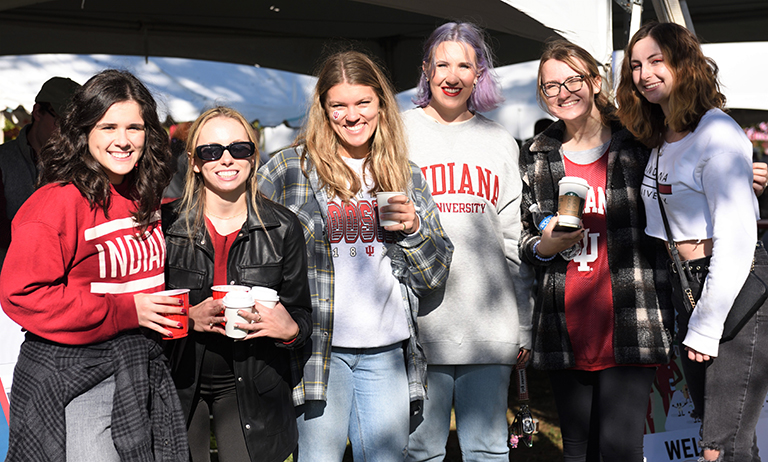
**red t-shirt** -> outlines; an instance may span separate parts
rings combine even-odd
[[[214,251],[214,270],[213,285],[226,285],[230,283],[227,279],[227,265],[229,252],[233,243],[241,230],[238,229],[227,235],[222,235],[218,233],[213,225],[207,217],[205,217],[205,223],[212,240]]]
[[[565,288],[565,305],[566,323],[575,358],[575,369],[594,371],[616,366],[613,346],[614,316],[611,281],[607,255],[605,191],[606,183],[608,154],[604,153],[598,160],[586,165],[576,164],[565,158],[566,175],[579,177],[585,179],[591,187],[586,200],[582,220],[585,231],[582,252],[568,263]]]

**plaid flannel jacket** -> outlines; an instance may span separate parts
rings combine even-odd
[[[618,364],[666,364],[669,359],[674,314],[667,277],[667,256],[662,243],[645,235],[645,209],[639,193],[650,151],[633,138],[629,132],[617,123],[613,126],[607,167],[606,201],[607,247],[613,297],[614,318],[614,353]],[[539,285],[533,313],[533,366],[539,369],[566,369],[574,366],[574,357],[567,330],[564,305],[566,268],[568,262],[558,255],[554,260],[545,262],[534,257],[533,246],[541,237],[529,207],[536,202],[542,211],[556,211],[558,207],[558,181],[566,174],[561,149],[565,126],[562,121],[558,121],[522,147],[520,158],[520,169],[523,180],[523,202],[521,208],[522,232],[520,242],[521,258],[536,267]]]
[[[326,400],[326,390],[328,381],[334,306],[333,295],[335,282],[330,243],[326,234],[327,208],[327,195],[310,160],[306,160],[307,176],[301,169],[301,147],[280,152],[259,170],[259,187],[262,194],[294,211],[302,224],[307,247],[309,282],[313,308],[313,332],[303,351],[294,352],[293,371],[300,374],[303,367],[303,376],[293,393],[294,405],[301,405],[307,400]],[[408,194],[413,201],[420,220],[420,230],[410,237],[398,232],[396,242],[388,246],[387,252],[391,259],[393,275],[400,281],[403,298],[409,311],[407,316],[410,334],[406,354],[410,401],[423,400],[426,395],[426,359],[417,335],[418,297],[441,286],[447,278],[454,247],[440,224],[437,208],[419,168],[411,162],[412,176]]]
[[[115,447],[122,460],[140,462],[185,462],[189,460],[186,425],[177,394],[160,345],[144,336],[137,330],[127,331],[108,341],[84,346],[59,345],[27,332],[15,370],[12,392],[8,461],[61,462],[66,461],[66,442],[65,407],[73,399],[114,374],[115,381],[111,431]]]

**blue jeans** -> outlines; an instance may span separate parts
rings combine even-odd
[[[409,417],[409,389],[402,343],[386,347],[365,349],[332,348],[330,362],[330,374],[327,389],[327,401],[309,401],[296,408],[299,434],[298,459],[303,462],[340,462],[343,458],[348,437],[352,447],[355,462],[369,461],[373,462],[404,461],[408,439]]]
[[[120,462],[120,457],[115,448],[111,433],[111,417],[115,384],[114,374],[71,401],[65,408],[66,430],[66,456],[68,462]]]
[[[507,431],[508,427],[506,416],[509,383],[513,365],[491,365],[464,365],[448,366],[428,365],[428,398],[424,403],[423,415],[413,417],[412,425],[417,426],[410,436],[408,452],[408,461],[442,461],[446,454],[446,445],[450,428],[451,409],[454,405],[457,431],[463,462],[484,461],[508,461]]]

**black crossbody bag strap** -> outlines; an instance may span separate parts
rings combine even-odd
[[[691,311],[695,308],[696,302],[694,298],[688,282],[686,273],[684,273],[678,250],[672,238],[671,231],[665,211],[659,187],[659,165],[660,149],[657,148],[656,161],[656,169],[655,173],[656,177],[656,185],[657,199],[664,224],[667,238],[667,247],[672,257],[679,276],[681,287],[688,299],[691,305]]]

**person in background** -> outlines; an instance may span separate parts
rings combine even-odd
[[[158,119],[155,102],[146,87],[129,72],[106,70],[92,77],[74,94],[70,112],[63,119],[41,154],[41,187],[21,206],[13,222],[13,238],[0,279],[0,304],[7,315],[27,331],[14,373],[7,460],[57,461],[116,461],[127,460],[188,461],[187,438],[179,401],[160,345],[143,333],[169,336],[180,324],[162,315],[185,313],[177,298],[150,294],[164,288],[164,244],[159,212],[161,192],[170,180],[171,170],[167,136]]]
[[[768,303],[763,304],[733,339],[722,341],[724,322],[751,269],[768,264],[768,257],[760,244],[756,251],[758,208],[753,192],[755,180],[751,145],[743,130],[724,112],[725,96],[720,92],[717,64],[703,54],[699,41],[693,33],[678,24],[653,22],[642,26],[629,42],[621,68],[621,82],[617,90],[620,118],[629,130],[652,150],[641,191],[647,215],[646,233],[661,242],[672,239],[695,284],[702,288],[691,315],[684,307],[678,272],[671,274],[675,307],[678,312],[678,337],[685,349],[681,360],[695,409],[702,421],[701,437],[702,461],[759,461],[755,429],[768,391],[768,315]],[[661,205],[669,221],[669,237],[662,218]]]
[[[174,161],[175,169],[173,177],[168,187],[164,190],[163,194],[164,202],[170,202],[181,197],[183,194],[189,161],[189,157],[186,153],[186,142],[192,122],[181,122],[170,127],[170,146]]]
[[[330,55],[322,65],[299,146],[278,153],[259,170],[259,187],[266,196],[281,203],[297,214],[303,225],[315,329],[299,360],[305,363],[303,380],[293,392],[299,429],[298,461],[341,461],[349,438],[355,460],[402,461],[408,444],[409,403],[426,398],[426,359],[417,337],[418,296],[426,295],[446,282],[453,248],[438,220],[438,212],[419,168],[408,161],[406,142],[393,89],[381,68],[362,52],[348,51]],[[376,192],[402,192],[377,206]],[[396,223],[381,227],[377,210],[382,218]]]
[[[649,397],[657,366],[668,363],[672,345],[673,314],[666,277],[666,255],[662,244],[644,236],[645,214],[639,193],[649,150],[620,125],[607,92],[602,88],[596,60],[581,47],[562,40],[548,42],[539,62],[537,99],[552,116],[560,119],[523,146],[519,167],[523,180],[521,258],[537,268],[538,285],[533,316],[533,366],[549,373],[560,421],[565,461],[602,460],[606,462],[642,462],[644,426]],[[573,231],[556,231],[558,216],[542,219],[558,210],[558,181],[566,175],[584,178],[590,185],[583,216],[583,227]],[[580,243],[581,250],[573,251],[573,246]]]
[[[284,461],[295,449],[298,437],[290,391],[299,379],[292,376],[289,350],[302,347],[311,334],[311,305],[307,280],[305,251],[301,226],[295,215],[285,208],[265,199],[258,190],[256,180],[258,153],[252,129],[240,113],[230,108],[216,107],[203,113],[189,128],[185,158],[189,164],[182,200],[164,206],[164,221],[167,249],[167,287],[190,289],[190,333],[186,339],[167,343],[172,372],[187,419],[192,462],[209,461],[211,428],[216,438],[219,461]],[[212,300],[212,286],[227,284],[268,287],[277,291],[281,301],[271,309],[257,303],[255,313],[241,311],[241,315],[252,323],[238,325],[249,333],[242,341],[227,337],[222,322],[223,300]]]
[[[444,287],[421,298],[418,317],[419,335],[427,357],[428,398],[423,404],[423,412],[413,416],[407,461],[433,461],[444,460],[453,407],[463,461],[508,461],[506,410],[510,379],[515,363],[524,366],[529,356],[531,319],[530,287],[520,276],[518,244],[520,233],[520,210],[522,186],[518,169],[518,149],[515,140],[503,127],[479,114],[496,107],[502,101],[501,90],[494,73],[491,53],[479,28],[471,23],[447,23],[437,28],[426,41],[418,94],[414,100],[418,107],[403,113],[411,160],[421,166],[441,215],[441,221],[455,247],[450,274]]]
[[[5,208],[5,216],[0,218],[0,254],[5,255],[10,241],[10,223],[21,206],[34,192],[37,184],[39,155],[65,113],[74,93],[81,85],[68,78],[54,77],[44,83],[36,97],[32,112],[32,122],[21,129],[17,138],[0,145],[0,209]]]

